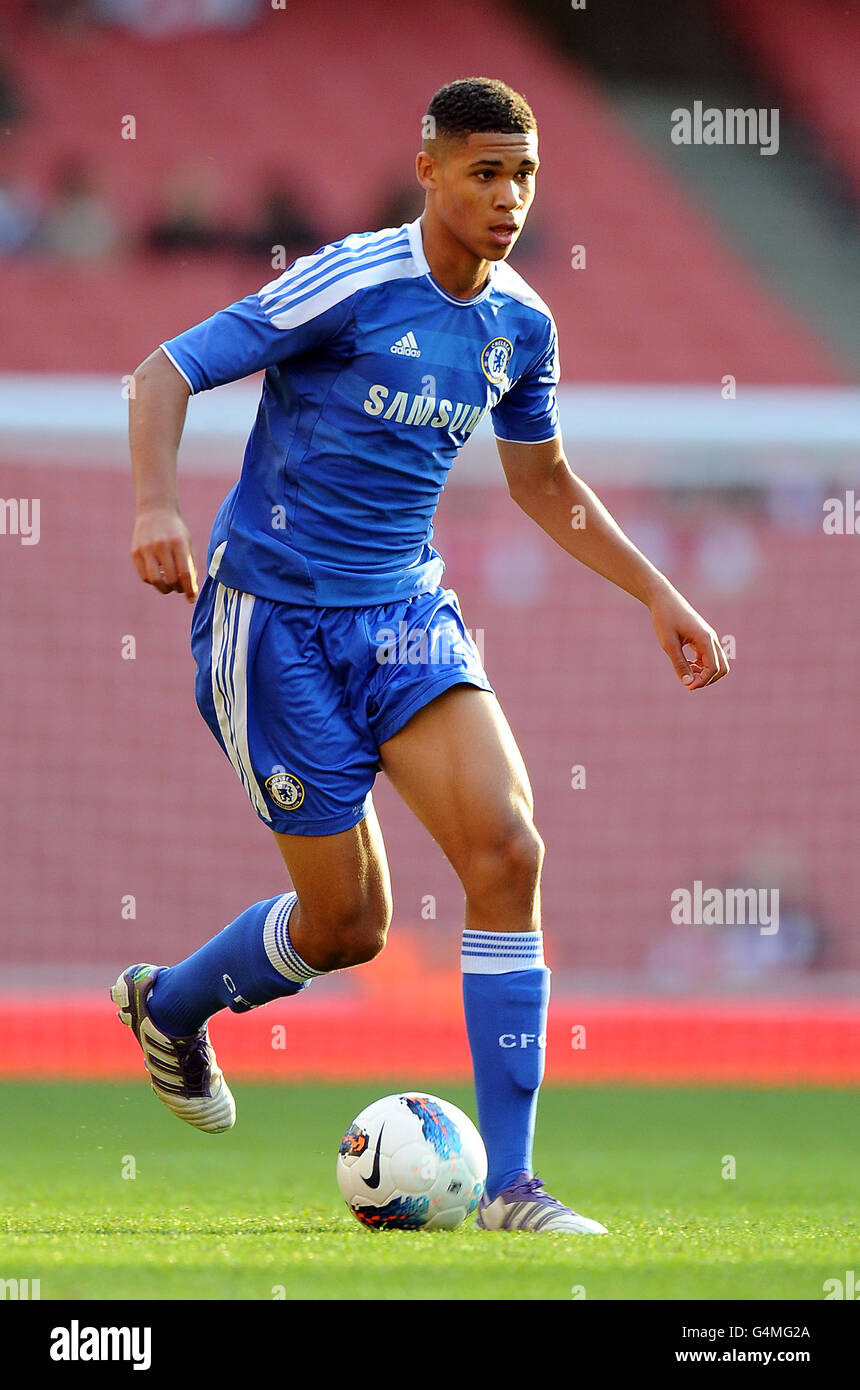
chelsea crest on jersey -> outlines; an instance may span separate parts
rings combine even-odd
[[[507,263],[492,263],[486,288],[470,301],[452,297],[434,280],[424,254],[420,222],[348,237],[296,261],[275,281],[161,345],[194,394],[264,369],[263,389],[239,479],[216,516],[208,553],[209,572],[229,587],[290,603],[339,606],[363,606],[393,601],[437,587],[445,565],[432,543],[434,513],[449,470],[463,444],[489,411],[498,438],[533,444],[553,438],[557,431],[558,345],[555,325],[548,307]]]

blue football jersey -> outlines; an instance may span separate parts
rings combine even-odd
[[[229,587],[289,603],[324,606],[363,606],[391,602],[436,588],[445,566],[432,542],[434,512],[456,454],[488,410],[498,438],[536,444],[557,433],[556,387],[559,377],[556,325],[548,308],[520,276],[504,262],[492,263],[485,290],[468,301],[452,297],[434,280],[425,256],[419,219],[402,227],[349,236],[293,263],[278,279],[161,345],[194,394],[265,369],[264,387],[239,478],[217,513],[207,555],[208,573]]]

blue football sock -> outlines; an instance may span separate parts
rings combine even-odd
[[[289,940],[288,919],[298,895],[292,892],[253,905],[191,956],[160,973],[149,997],[148,1006],[156,1026],[169,1035],[183,1037],[197,1032],[214,1013],[226,1007],[238,1013],[301,990],[317,975],[327,973],[311,969],[299,957]]]
[[[543,960],[542,932],[491,934],[465,930],[462,957],[465,1018],[473,1063],[479,1126],[488,1154],[487,1195],[491,1201],[523,1172],[532,1173],[532,1151],[539,1086],[543,1080],[550,973]]]

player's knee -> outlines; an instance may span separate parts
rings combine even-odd
[[[501,848],[502,860],[501,870],[504,881],[515,884],[528,894],[535,892],[539,884],[545,852],[545,847],[542,839],[531,821],[522,821],[506,839]]]
[[[476,848],[469,857],[469,864],[464,885],[468,896],[474,898],[501,897],[529,901],[538,890],[545,850],[543,840],[530,820],[521,819],[513,822],[491,842]]]
[[[365,932],[345,940],[340,947],[343,966],[357,966],[368,962],[376,958],[385,947],[387,936],[385,931],[379,929],[372,932]]]
[[[331,970],[345,969],[363,964],[377,957],[384,948],[387,937],[387,927],[380,922],[363,924],[359,927],[347,928],[342,931],[339,936],[328,943],[326,969]]]
[[[317,947],[317,968],[325,970],[339,970],[366,963],[379,955],[385,946],[391,919],[391,903],[387,898],[374,901],[340,905],[332,910],[325,921],[318,924],[314,934]]]

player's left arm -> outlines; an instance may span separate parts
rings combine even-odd
[[[683,683],[692,691],[713,683],[729,672],[729,665],[716,632],[627,537],[595,493],[569,468],[560,434],[542,443],[518,443],[496,438],[511,497],[523,511],[569,554],[641,601],[649,609],[657,637]],[[686,645],[694,651],[694,658],[688,661],[683,650]]]

